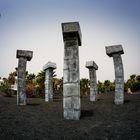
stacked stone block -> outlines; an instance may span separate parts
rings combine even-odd
[[[51,101],[53,101],[53,80],[52,82],[53,78],[53,70],[56,69],[56,63],[50,62],[48,62],[43,68],[43,69],[45,72],[45,100],[46,102]]]
[[[90,85],[90,101],[96,101],[97,99],[97,92],[98,94],[97,85],[96,70],[98,70],[98,68],[97,64],[93,61],[87,61],[86,64],[86,68],[90,69],[89,70]]]
[[[22,50],[17,50],[17,52],[16,56],[19,60],[18,61],[18,75],[17,73],[18,77],[17,82],[18,86],[17,91],[17,105],[26,105],[26,99],[25,86],[26,70],[26,65],[27,61],[30,61],[31,60],[33,56],[33,52],[32,51]]]
[[[114,64],[115,74],[115,101],[114,99],[115,104],[123,104],[124,102],[124,74],[123,65],[122,61],[121,54],[125,54],[124,53],[122,46],[123,45],[114,45],[112,46],[107,46],[106,49],[106,53],[109,57],[113,57]]]
[[[78,120],[79,120],[80,116],[80,89],[79,70],[79,46],[81,46],[81,32],[80,27],[78,22],[70,22],[68,23],[62,23],[62,28],[64,44],[64,59],[63,78],[63,101],[64,117],[65,119]]]

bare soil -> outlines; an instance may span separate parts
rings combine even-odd
[[[11,98],[0,96],[0,140],[139,140],[140,138],[140,94],[133,94],[131,95],[125,94],[125,103],[122,105],[115,105],[113,101],[114,99],[114,94],[110,93],[105,94],[100,94],[98,101],[94,102],[94,103],[89,101],[89,97],[81,98],[81,117],[79,121],[64,120],[63,115],[63,107],[62,98],[55,97],[54,102],[45,103],[44,99],[36,98],[29,98],[27,106],[16,106],[16,97],[11,97]]]

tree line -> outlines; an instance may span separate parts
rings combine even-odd
[[[36,76],[34,73],[30,73],[26,72],[26,93],[27,97],[44,97],[45,93],[45,87],[44,83],[45,79],[45,73],[44,71],[40,71]],[[1,83],[0,89],[1,93],[5,94],[5,96],[11,96],[14,94],[16,94],[16,91],[14,91],[11,89],[11,85],[14,85],[17,79],[16,80],[17,74],[17,67],[16,69],[13,73],[12,71],[7,78],[3,78],[3,83]],[[124,92],[127,92],[128,90],[128,89],[133,92],[139,91],[140,89],[140,75],[132,74],[130,77],[127,81],[124,82]],[[103,93],[111,93],[115,91],[115,81],[111,82],[110,80],[105,80],[104,82],[98,81],[97,82],[98,93],[100,94]],[[54,95],[57,95],[62,96],[63,94],[63,77],[61,78],[56,78],[55,72],[54,71],[53,78],[53,87]],[[81,79],[80,80],[80,93],[81,97],[86,96],[88,96],[90,93],[90,83],[89,79],[83,78]]]

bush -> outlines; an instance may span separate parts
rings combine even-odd
[[[45,94],[44,88],[43,90],[39,88],[39,87],[29,83],[29,84],[26,85],[26,94],[27,98],[37,98],[35,97],[39,98],[37,97],[42,98],[43,97],[44,99],[45,95],[44,92]]]
[[[0,91],[4,93],[4,96],[8,97],[12,97],[13,92],[12,91],[10,88],[11,86],[8,84],[2,84],[4,85],[0,86]]]
[[[44,98],[45,98],[45,89],[41,89],[37,86],[35,90],[35,97]]]
[[[104,93],[105,92],[105,88],[102,86],[103,87],[99,87],[98,90],[99,93]]]
[[[136,91],[140,90],[140,82],[136,81],[134,83],[133,81],[131,88],[132,92],[136,92]]]
[[[33,85],[32,84],[28,84],[27,86],[26,84],[26,94],[27,98],[34,98],[35,96],[35,89]]]

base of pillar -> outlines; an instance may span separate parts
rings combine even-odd
[[[118,105],[124,104],[124,101],[120,101],[116,100],[118,101],[115,100],[114,102],[117,106]]]
[[[26,105],[26,103],[17,103],[17,105],[22,106]]]
[[[64,119],[71,120],[79,120],[80,118],[81,111],[79,110],[68,109],[64,109]]]
[[[17,105],[19,105],[23,106],[27,104],[27,100],[25,99],[23,100],[22,98],[22,100],[17,98]]]
[[[95,96],[90,96],[90,101],[94,102],[98,100],[96,98]]]
[[[49,98],[45,98],[45,102],[52,102],[53,100],[53,98],[47,99]]]

